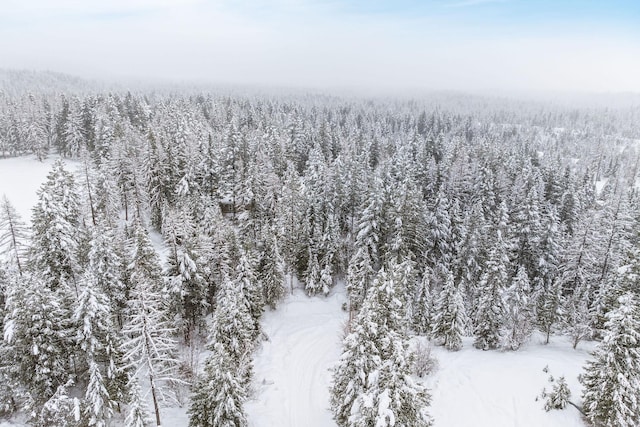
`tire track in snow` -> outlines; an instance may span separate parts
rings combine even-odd
[[[330,427],[335,426],[329,407],[329,388],[331,377],[330,368],[334,366],[340,356],[342,327],[347,315],[340,309],[345,297],[341,290],[327,297],[308,297],[299,291],[288,297],[276,311],[265,313],[263,321],[263,329],[269,338],[256,353],[254,360],[254,378],[255,388],[253,397],[245,406],[251,427]]]

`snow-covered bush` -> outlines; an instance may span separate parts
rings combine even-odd
[[[430,342],[421,340],[417,342],[413,351],[413,368],[414,372],[418,377],[422,378],[432,373],[437,367],[438,363],[436,358],[432,354],[432,346]]]

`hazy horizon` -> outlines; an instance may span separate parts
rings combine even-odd
[[[243,2],[199,0],[118,0],[112,1],[46,0],[8,1],[0,18],[0,37],[11,42],[0,45],[1,67],[62,72],[89,79],[270,86],[302,88],[390,91],[453,91],[479,93],[584,92],[640,92],[640,4],[629,1],[598,2],[594,1],[449,0],[349,1],[288,0]]]

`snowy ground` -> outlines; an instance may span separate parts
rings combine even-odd
[[[547,384],[548,375],[541,370],[548,365],[553,376],[565,375],[572,392],[572,401],[580,403],[580,389],[577,379],[593,343],[581,343],[578,350],[573,350],[568,339],[554,336],[550,345],[542,345],[540,337],[535,337],[530,344],[517,352],[482,351],[472,348],[472,339],[465,339],[464,348],[458,352],[449,352],[437,346],[433,351],[439,365],[435,373],[425,381],[433,397],[430,411],[438,427],[585,427],[576,408],[569,407],[563,411],[544,412],[543,403],[534,399]],[[342,331],[347,314],[340,309],[345,299],[343,288],[339,287],[328,297],[307,298],[300,289],[287,297],[276,311],[266,311],[262,327],[269,338],[256,353],[254,367],[256,385],[252,398],[245,405],[251,427],[335,427],[328,406],[330,370],[340,355]],[[5,193],[25,221],[29,219],[31,208],[37,200],[36,193],[50,169],[53,159],[40,163],[31,157],[12,159],[0,159],[0,197]],[[188,420],[185,408],[163,408],[164,425],[175,427],[188,426]],[[0,427],[20,425],[0,421]],[[161,247],[158,236],[154,236],[156,246]]]
[[[458,352],[449,352],[438,346],[432,352],[438,360],[439,366],[434,374],[425,382],[431,390],[433,400],[430,411],[435,420],[435,426],[444,427],[582,427],[586,426],[577,410],[571,406],[562,411],[544,412],[542,400],[535,400],[545,386],[549,390],[548,375],[565,376],[572,393],[571,402],[580,402],[581,389],[577,379],[588,356],[588,350],[593,347],[593,343],[581,343],[577,350],[573,350],[569,339],[553,336],[550,345],[544,345],[541,338],[534,337],[530,344],[516,352],[482,351],[472,347],[473,338],[464,339],[464,348]],[[545,366],[549,366],[549,375],[541,371]]]
[[[31,210],[37,201],[36,191],[46,179],[47,174],[50,172],[52,165],[58,157],[53,155],[46,158],[43,162],[39,162],[34,156],[0,159],[0,199],[5,195],[16,209],[25,223],[30,223],[31,214]],[[75,161],[72,167],[70,162],[66,162],[68,171],[75,172]]]
[[[332,427],[336,425],[329,410],[329,387],[331,376],[330,368],[336,363],[341,351],[341,340],[343,327],[346,320],[346,313],[340,309],[345,300],[343,288],[339,289],[326,298],[322,297],[309,298],[300,290],[295,290],[294,294],[287,298],[276,311],[266,313],[263,322],[263,328],[269,339],[262,346],[255,355],[255,378],[256,388],[253,399],[245,405],[251,427]]]

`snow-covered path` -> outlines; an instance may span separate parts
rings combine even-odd
[[[331,377],[330,368],[336,364],[341,352],[342,329],[347,315],[340,309],[344,299],[344,292],[339,289],[327,297],[318,297],[308,298],[301,290],[296,290],[293,295],[289,296],[276,311],[264,313],[263,328],[269,338],[256,353],[254,370],[255,386],[254,397],[245,404],[250,427],[335,427],[329,407],[329,388]]]

